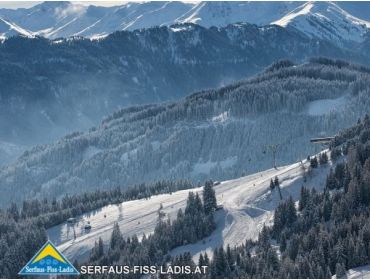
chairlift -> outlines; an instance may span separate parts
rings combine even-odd
[[[87,220],[87,224],[85,224],[84,229],[86,230],[90,230],[92,227],[89,220],[88,222]]]

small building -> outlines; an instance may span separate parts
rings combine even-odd
[[[76,218],[70,217],[72,218],[69,218],[67,219],[67,223],[72,224],[76,222]]]

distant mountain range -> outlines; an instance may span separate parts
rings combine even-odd
[[[54,39],[19,37],[11,37],[0,44],[0,131],[0,142],[24,146],[49,142],[75,130],[87,129],[100,122],[103,117],[123,107],[178,99],[198,90],[220,86],[251,75],[261,70],[277,60],[287,58],[302,62],[313,56],[325,56],[346,59],[370,65],[369,42],[353,43],[348,47],[318,38],[311,38],[295,29],[285,28],[275,25],[259,27],[255,25],[239,23],[217,28],[207,28],[193,24],[182,24],[129,31],[116,32],[103,39],[97,40],[78,38]],[[11,159],[10,151],[20,151],[20,149],[10,149],[0,144],[0,163]]]
[[[370,26],[370,2],[261,2],[257,1],[241,2],[201,2],[195,3],[173,2],[151,2],[129,3],[113,7],[89,6],[74,2],[61,1],[63,2],[45,2],[30,8],[13,10],[9,9],[0,9],[0,37],[5,38],[18,34],[26,36],[42,36],[52,39],[62,37],[81,36],[91,38],[99,38],[115,31],[131,30],[156,26],[167,26],[180,23],[194,23],[207,27],[215,26],[220,27],[239,22],[246,22],[260,26],[274,24],[284,27],[294,27],[309,36],[323,38],[343,43],[349,41],[362,41]]]

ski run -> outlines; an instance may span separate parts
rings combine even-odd
[[[271,191],[269,187],[271,179],[279,178],[283,200],[291,196],[297,202],[302,184],[309,188],[315,187],[318,191],[324,186],[327,174],[332,163],[310,170],[308,161],[304,160],[293,164],[271,169],[236,179],[222,182],[214,187],[216,193],[218,204],[224,206],[216,212],[215,217],[217,228],[210,236],[194,244],[190,244],[175,248],[170,254],[175,255],[185,252],[191,252],[196,260],[200,252],[206,252],[211,256],[213,248],[223,245],[233,246],[242,244],[247,239],[256,239],[264,224],[271,224],[273,217],[273,212],[280,200],[278,190]],[[118,223],[122,233],[125,238],[132,236],[136,234],[140,239],[143,234],[147,235],[153,232],[158,219],[158,209],[162,203],[162,210],[171,220],[175,219],[178,210],[185,207],[187,196],[190,191],[201,192],[202,188],[178,191],[171,194],[164,194],[153,196],[149,199],[144,199],[129,201],[116,205],[109,205],[76,218],[74,226],[66,222],[48,230],[49,239],[58,247],[69,260],[86,261],[96,241],[101,237],[105,246],[109,246],[109,242],[114,223]],[[85,225],[91,225],[91,229],[86,230]]]

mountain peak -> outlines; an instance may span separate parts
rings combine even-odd
[[[259,2],[255,1],[245,2],[202,2],[194,3],[172,2],[145,2],[127,3],[114,7],[88,6],[75,2],[62,1],[52,2],[47,1],[28,9],[10,10],[0,9],[0,17],[7,19],[24,30],[49,38],[70,37],[76,35],[91,38],[105,36],[118,30],[131,30],[161,26],[168,26],[178,23],[192,23],[207,27],[224,27],[230,24],[245,22],[262,26],[273,24],[286,28],[292,27],[302,32],[310,38],[319,38],[337,43],[352,42],[362,42],[370,27],[369,17],[365,16],[361,10],[370,7],[363,4],[356,6],[347,3],[323,2]]]
[[[316,37],[322,39],[341,41],[354,41],[358,42],[363,41],[363,36],[369,31],[370,23],[364,20],[355,17],[350,14],[333,2],[314,2],[310,1],[301,5],[278,20],[271,23],[284,27],[293,27],[301,31],[310,37]]]

